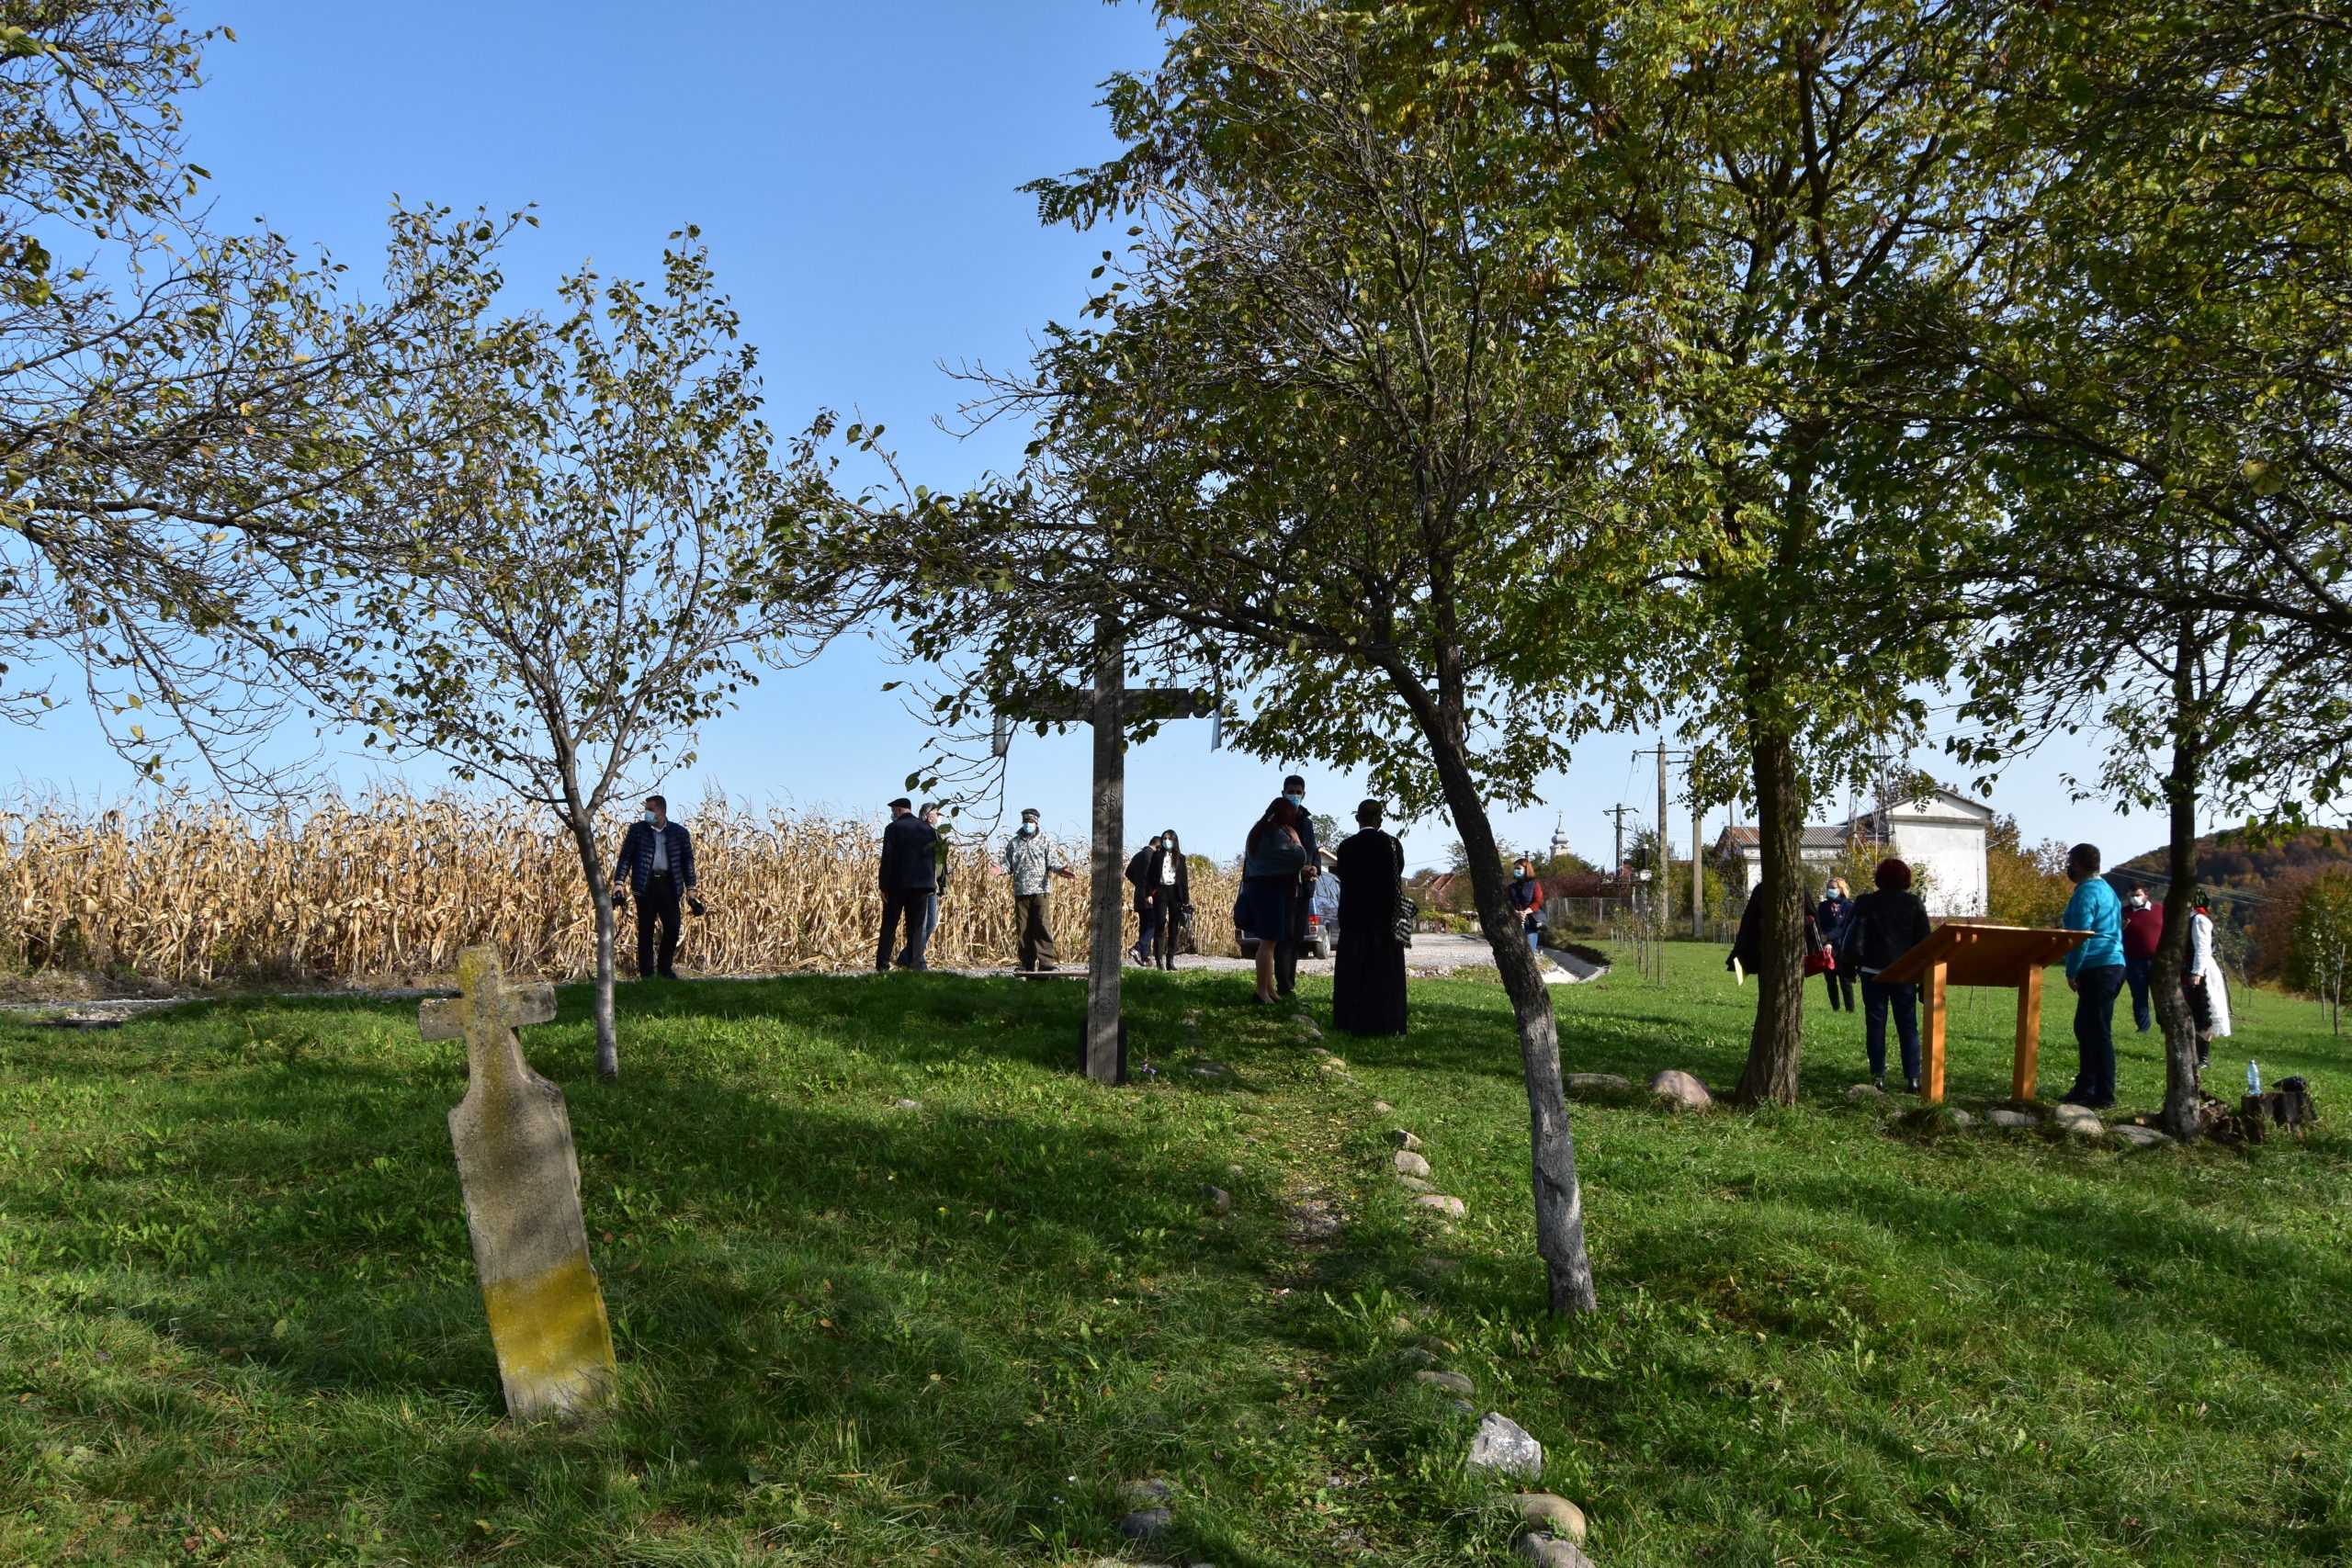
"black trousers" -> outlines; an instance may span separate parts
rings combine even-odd
[[[676,882],[669,872],[653,872],[645,888],[636,895],[637,930],[637,971],[639,978],[657,973],[663,977],[675,978],[673,964],[680,931],[680,897]]]
[[[901,956],[909,968],[926,968],[927,915],[933,889],[926,887],[883,889],[883,907],[875,968],[882,970],[891,967],[898,932],[903,920],[907,946]]]
[[[1842,991],[1842,1010],[1849,1011],[1856,1010],[1856,984],[1858,970],[1841,967],[1824,971],[1823,975],[1833,1010],[1840,1010]]]
[[[2124,989],[2125,967],[2121,964],[2083,968],[2075,977],[2077,995],[2074,1029],[2078,1049],[2078,1076],[2065,1098],[2098,1109],[2111,1105],[2116,1098],[2116,1055],[2112,1034],[2113,1014],[2119,994]]]
[[[1152,906],[1157,918],[1151,928],[1153,938],[1148,949],[1152,964],[1160,968],[1173,968],[1172,960],[1181,944],[1182,935],[1182,907],[1175,902],[1174,888],[1164,887],[1153,890],[1148,900]]]
[[[1275,949],[1275,976],[1278,993],[1287,995],[1295,991],[1298,959],[1306,939],[1307,916],[1311,906],[1311,898],[1304,889],[1294,891],[1289,903],[1285,930]]]

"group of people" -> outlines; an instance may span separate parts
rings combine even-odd
[[[1408,1024],[1404,956],[1410,923],[1399,918],[1404,861],[1401,843],[1383,829],[1383,804],[1367,799],[1356,810],[1358,830],[1326,856],[1305,803],[1306,781],[1293,774],[1248,832],[1234,923],[1257,939],[1257,1001],[1272,1005],[1295,995],[1298,960],[1310,931],[1310,917],[1340,932],[1334,967],[1334,1023],[1358,1034],[1401,1034]],[[901,798],[890,802],[891,820],[883,832],[879,873],[883,907],[875,968],[924,970],[951,865],[940,806]],[[1187,944],[1194,918],[1189,868],[1179,834],[1170,828],[1132,855],[1125,869],[1138,931],[1126,956],[1138,964],[1170,969]],[[1047,914],[1050,880],[1076,874],[1041,828],[1039,811],[1029,808],[989,870],[1009,880],[1017,915],[1017,968],[1022,973],[1052,973],[1059,960]],[[1529,918],[1540,915],[1540,886]]]
[[[1306,781],[1296,774],[1284,779],[1283,794],[1272,800],[1246,835],[1240,887],[1233,913],[1237,928],[1257,938],[1255,1002],[1273,1006],[1295,995],[1298,957],[1308,938],[1310,915],[1337,924],[1333,1013],[1335,1028],[1359,1035],[1401,1035],[1408,1025],[1404,953],[1410,924],[1400,919],[1404,860],[1401,842],[1384,830],[1385,807],[1368,798],[1356,807],[1357,829],[1332,851],[1328,869],[1305,798]]]
[[[1906,863],[1890,856],[1874,869],[1874,890],[1855,898],[1844,879],[1834,877],[1805,921],[1806,969],[1823,974],[1832,1010],[1855,1011],[1859,988],[1870,1070],[1875,1086],[1886,1085],[1888,1022],[1894,1021],[1905,1085],[1915,1094],[1920,1088],[1921,1056],[1917,984],[1880,982],[1877,975],[1930,934],[1930,920]],[[2140,885],[2120,897],[2101,874],[2102,853],[2086,842],[2070,850],[2065,874],[2075,889],[2059,920],[2063,929],[2092,933],[2064,959],[2067,983],[2076,998],[2074,1028],[2078,1052],[2078,1074],[2063,1100],[2100,1110],[2112,1105],[2117,1092],[2113,1014],[2122,990],[2130,987],[2137,1029],[2144,1033],[2153,1027],[2154,962],[2164,932],[2164,914]],[[2197,897],[2178,985],[2196,1027],[2199,1066],[2207,1064],[2212,1039],[2231,1032],[2226,987],[2214,951],[2211,907],[2202,893]],[[1761,960],[1761,898],[1752,896],[1728,963],[1756,968]]]

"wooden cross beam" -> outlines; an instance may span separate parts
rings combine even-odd
[[[1090,948],[1088,1006],[1082,1038],[1087,1077],[1114,1085],[1125,1080],[1120,1017],[1125,899],[1123,892],[1125,726],[1131,718],[1177,718],[1209,716],[1217,710],[1214,693],[1195,688],[1126,686],[1124,628],[1114,616],[1099,617],[1095,631],[1095,681],[1090,690],[1065,688],[996,704],[999,715],[1017,721],[1091,724],[1093,731]]]
[[[469,948],[459,955],[460,997],[421,1003],[418,1026],[424,1040],[464,1039],[469,1063],[468,1093],[447,1116],[464,1192],[469,1227],[508,1408],[515,1417],[577,1416],[611,1403],[617,1368],[605,1311],[588,1254],[575,1150],[561,1089],[530,1070],[514,1030],[555,1018],[553,987],[544,983],[508,986],[495,948]]]

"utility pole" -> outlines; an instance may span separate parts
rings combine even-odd
[[[1605,812],[1615,819],[1615,857],[1611,871],[1612,879],[1622,880],[1625,865],[1624,844],[1624,818],[1631,808],[1621,804]]]
[[[1703,921],[1703,873],[1702,853],[1702,813],[1696,786],[1694,757],[1694,775],[1691,782],[1692,796],[1691,918],[1692,937],[1695,942],[1704,941]]]
[[[1668,752],[1662,739],[1657,750],[1657,814],[1656,819],[1657,830],[1657,917],[1661,932],[1671,918],[1670,860],[1668,767]]]

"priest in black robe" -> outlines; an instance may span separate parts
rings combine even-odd
[[[1408,1032],[1405,949],[1395,931],[1404,863],[1401,843],[1380,829],[1385,810],[1378,800],[1365,800],[1355,812],[1361,830],[1340,843],[1333,870],[1340,883],[1339,937],[1334,973],[1333,1020],[1336,1028],[1356,1035],[1398,1035]]]

